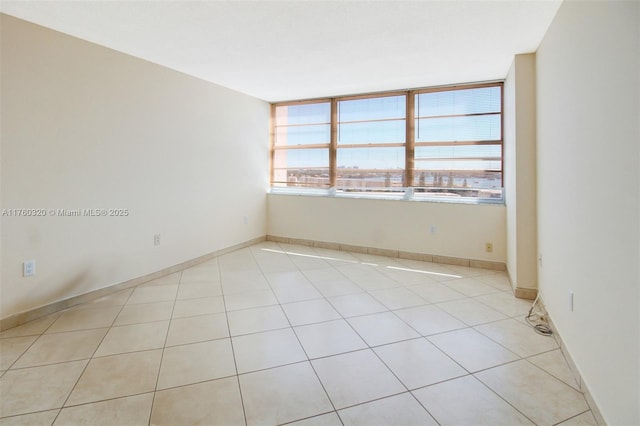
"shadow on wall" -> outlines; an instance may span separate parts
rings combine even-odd
[[[8,312],[15,312],[7,317],[0,318],[3,322],[10,318],[18,318],[30,312],[34,312],[34,316],[19,322],[34,320],[40,317],[72,306],[80,302],[69,301],[68,305],[64,305],[64,301],[78,295],[78,290],[88,288],[88,284],[91,280],[91,274],[89,268],[69,278],[61,285],[55,286],[46,291],[39,293],[39,298],[45,302],[36,307],[25,310],[19,311],[20,305],[17,304],[11,305],[6,308]],[[10,322],[6,328],[14,326]]]

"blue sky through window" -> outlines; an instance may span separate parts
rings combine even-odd
[[[498,175],[491,175],[492,186],[495,186],[495,176],[499,179],[502,167],[501,122],[501,86],[491,86],[411,94],[415,103],[415,146],[414,167],[416,179],[426,172],[431,180],[437,174],[459,171],[460,176],[454,178],[464,180],[466,175],[473,182],[482,178],[485,170],[495,171]],[[405,165],[406,113],[406,94],[354,99],[337,99],[337,159],[338,177],[350,173],[353,179],[357,170],[404,171]],[[303,147],[307,145],[325,145],[314,149],[276,149],[274,167],[280,170],[290,169],[299,175],[305,168],[319,170],[326,175],[329,165],[329,147],[331,136],[331,102],[324,102],[276,106],[276,147]],[[497,141],[495,145],[488,144],[472,145],[464,144],[477,141]],[[362,179],[379,178],[380,173],[369,174],[362,173]],[[389,144],[403,144],[396,147]]]

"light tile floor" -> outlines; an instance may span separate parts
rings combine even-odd
[[[434,425],[596,424],[594,418],[554,339],[536,334],[523,319],[531,303],[512,297],[505,273],[267,242],[227,254],[185,270],[0,333],[0,425],[266,425],[292,423],[303,425]]]

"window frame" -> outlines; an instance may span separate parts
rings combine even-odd
[[[411,90],[414,104],[410,113],[411,117],[411,121],[414,126],[411,142],[411,158],[413,162],[411,169],[412,178],[411,183],[412,188],[419,187],[414,180],[416,171],[420,172],[415,167],[415,149],[421,147],[452,146],[500,146],[500,166],[501,196],[497,199],[503,202],[504,196],[504,81],[498,81],[496,82],[489,82],[425,88]],[[499,107],[500,125],[500,138],[489,140],[457,141],[421,142],[416,141],[415,134],[415,123],[422,117],[416,116],[415,101],[415,97],[420,94],[427,93],[450,92],[461,90],[478,89],[492,87],[500,87]],[[459,114],[445,115],[451,117],[464,117],[490,115],[497,114],[494,112],[488,113],[481,113]],[[489,200],[492,198],[469,197],[480,200]],[[485,173],[492,173],[492,170],[484,170]],[[473,158],[477,160],[481,158]]]
[[[405,130],[409,118],[406,107],[406,99],[408,95],[408,91],[404,90],[402,91],[393,91],[367,94],[344,96],[335,98],[336,104],[336,118],[335,122],[337,131],[336,136],[336,148],[335,152],[336,158],[336,179],[330,182],[332,188],[339,188],[344,191],[346,189],[338,185],[338,167],[337,160],[338,150],[342,149],[349,150],[367,149],[372,148],[404,148],[404,154],[405,158],[403,172],[403,181],[406,182],[406,161],[407,157],[406,148],[406,130],[405,133],[405,142],[388,142],[348,143],[340,144],[338,140],[340,132],[339,126],[342,124],[369,123],[378,122],[404,121]],[[403,117],[396,118],[378,119],[350,121],[340,121],[339,114],[339,103],[357,100],[374,99],[396,97],[400,96],[405,97],[405,112]],[[393,189],[385,187],[385,191],[379,189],[374,192],[383,193],[394,192]]]
[[[330,98],[318,98],[320,99],[293,101],[276,103],[271,104],[270,113],[271,111],[270,120],[270,186],[273,187],[275,175],[275,160],[276,152],[282,150],[321,149],[328,149],[329,155],[329,174],[335,167],[335,163],[332,167],[332,160],[331,162],[332,152],[333,128],[334,124],[333,113],[333,106],[334,100]],[[330,123],[314,123],[309,125],[330,124],[330,140],[328,144],[321,143],[297,146],[276,146],[277,135],[276,114],[277,107],[282,106],[309,105],[318,103],[330,103]],[[332,178],[330,174],[329,179],[329,185],[323,187],[331,187]],[[278,181],[277,183],[283,183],[288,184],[288,182],[282,182]],[[308,188],[323,188],[312,186]]]
[[[369,148],[391,146],[397,147],[403,145],[405,149],[404,182],[404,195],[387,197],[397,199],[486,203],[504,203],[504,80],[486,82],[432,87],[320,98],[272,103],[270,122],[270,187],[273,192],[296,193],[307,193],[313,195],[349,196],[349,194],[336,194],[337,173],[337,157],[338,149],[346,149]],[[280,106],[302,105],[316,103],[330,103],[330,140],[328,144],[315,144],[308,148],[329,148],[329,186],[302,186],[290,187],[274,186],[274,168],[275,154],[276,150],[301,149],[305,147],[276,146],[276,108]],[[500,197],[442,197],[436,192],[424,192],[421,197],[414,196],[414,188],[422,188],[416,181],[417,174],[423,171],[415,169],[415,149],[425,146],[433,147],[440,146],[476,146],[479,145],[500,146]],[[416,122],[422,118],[417,116],[415,97],[421,94],[485,88],[500,87],[499,112],[459,114],[446,115],[442,117],[463,117],[499,114],[500,139],[486,140],[422,142],[416,141]],[[392,143],[376,143],[348,144],[341,147],[338,143],[338,104],[342,101],[388,97],[392,96],[405,96],[405,140],[404,144]],[[365,198],[386,198],[383,192],[371,192]],[[473,158],[472,160],[489,161],[496,158]],[[473,170],[488,173],[496,173],[496,170]],[[372,122],[377,120],[363,120]]]

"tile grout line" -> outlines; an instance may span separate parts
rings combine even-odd
[[[132,291],[128,296],[111,322],[111,324],[100,341],[96,346],[91,357],[87,361],[84,367],[75,382],[75,383],[66,397],[54,419],[52,425],[56,422],[62,411],[65,407],[76,388],[81,379],[87,370],[96,353],[108,334],[116,320],[126,305],[127,302],[131,297],[134,291]]]
[[[352,329],[365,343],[367,346],[368,350],[369,350],[374,353],[374,354],[383,364],[387,369],[389,371],[394,375],[401,385],[405,387],[410,394],[411,394],[413,398],[417,400],[417,401],[437,423],[437,421],[435,418],[429,411],[417,398],[413,393],[397,376],[389,367],[379,356],[375,350],[371,347],[353,327],[351,323],[343,316],[343,319]],[[426,336],[422,336],[422,334],[418,333],[420,337],[414,338],[416,339],[410,339],[404,340],[402,341],[412,340],[416,340],[420,338],[422,338],[426,340],[442,353],[458,365],[465,371],[468,373],[468,374],[445,380],[425,386],[426,387],[428,387],[439,383],[443,383],[460,377],[471,376],[475,377],[474,373],[469,372],[466,368],[465,368],[443,351],[436,345],[429,341]],[[480,381],[483,385],[489,389],[494,393],[501,399],[504,401],[518,412],[520,412],[520,410],[518,410],[512,405],[507,401],[490,388],[487,386],[481,381]],[[464,295],[465,297],[461,299],[457,299],[459,300],[472,299],[472,297],[470,296]],[[462,328],[464,329],[469,328],[473,329],[474,326],[469,325],[463,322],[467,327]],[[413,327],[405,322],[401,318],[397,317],[411,328],[417,332]],[[432,303],[431,305],[434,305],[439,309],[446,313],[448,313],[441,308],[435,304]],[[499,319],[499,320],[492,321],[494,322],[503,321],[507,319]],[[517,354],[515,354],[521,358],[519,360],[511,361],[514,362],[524,359]],[[387,345],[395,344],[393,343],[400,343],[398,342],[392,342]],[[381,398],[380,399],[388,398],[390,396],[386,396]],[[522,414],[528,419],[530,420],[524,413],[520,413]],[[387,311],[395,314],[395,312],[390,310]],[[360,316],[373,315],[371,314],[364,314],[366,315],[362,315]],[[366,402],[360,404],[363,404],[372,401],[368,401]],[[352,280],[348,277],[346,277],[350,281]],[[368,293],[365,289],[365,293],[367,293],[368,295]],[[421,388],[417,388],[413,390],[416,390]],[[359,287],[356,283],[353,283]],[[480,380],[477,377],[476,380]],[[378,345],[381,346],[386,346],[384,345]],[[490,367],[493,368],[498,366],[493,366],[495,367]],[[327,300],[330,304],[331,302]],[[409,308],[404,308],[407,309],[411,309]],[[354,352],[358,352],[356,351],[351,351]],[[502,365],[506,365],[504,364],[499,364]],[[425,306],[427,305],[423,305],[421,306]],[[477,325],[481,325],[483,324],[479,324]],[[332,355],[330,356],[334,356],[336,355]],[[374,346],[377,347],[379,346]]]
[[[534,421],[527,415],[515,406],[510,402],[482,380],[481,378],[476,376],[476,372],[471,375],[482,384],[486,388],[511,407],[515,410],[522,415],[533,424],[535,425],[538,424]],[[505,365],[517,362],[522,360],[516,360],[502,365]],[[488,370],[482,370],[487,371]]]
[[[352,281],[347,276],[347,279],[355,285],[363,290],[363,292],[368,294],[373,297],[374,296],[370,294],[370,291],[362,289],[362,288]],[[306,277],[306,274],[300,269],[300,265],[299,267],[294,261],[294,264],[301,273]],[[493,321],[494,322],[503,321],[511,318],[503,318],[505,319],[501,319]],[[415,339],[422,338],[427,338],[427,336],[422,336],[420,333],[418,338],[417,336]],[[334,269],[338,269],[338,268],[328,262],[330,267],[331,267]],[[473,299],[473,297],[465,295],[464,299]],[[339,315],[342,317],[341,320],[346,321],[348,324],[347,318],[343,317],[345,316]],[[327,297],[323,294],[323,298],[328,302],[331,304]],[[302,348],[306,355],[306,351],[299,340],[298,338],[298,341],[302,347]],[[312,286],[317,289],[314,284],[315,284],[313,281],[309,280]],[[297,338],[297,334],[295,332],[295,328],[291,325],[291,327],[289,327],[293,329],[294,333],[296,336]],[[394,311],[385,306],[386,307],[388,312],[394,312]],[[307,325],[317,324],[318,323],[313,323],[311,324],[307,324],[301,325],[301,327]],[[463,328],[472,328],[475,326],[466,325],[468,326]],[[325,321],[322,321],[321,323],[333,321],[336,321],[334,320],[329,320]],[[367,344],[368,348],[372,350],[374,348]],[[270,284],[269,280],[266,281],[268,282],[270,287],[272,290],[273,292],[273,289]],[[356,330],[356,335],[358,335],[361,339],[361,336],[357,332]],[[362,402],[361,404],[364,404],[372,401]],[[282,303],[279,303],[279,304],[282,310]],[[435,346],[441,351],[442,351],[436,344]],[[319,414],[315,416],[310,416],[313,417],[318,417],[316,416],[321,415],[323,414]],[[263,270],[260,268],[262,272],[263,275],[265,275]],[[492,294],[497,293],[497,291],[493,293],[489,293],[487,294]],[[307,361],[310,361],[308,357],[308,353],[307,356]],[[388,344],[392,344],[396,342],[392,342]],[[278,368],[276,367],[272,367],[268,369],[274,368]],[[446,380],[446,381],[450,380],[454,380],[452,379],[454,378]],[[259,267],[260,267],[259,262],[257,262]],[[335,355],[329,355],[331,356],[326,356],[328,357],[333,356]],[[488,306],[489,308],[493,309],[492,307]],[[405,288],[407,287],[405,286],[401,286]],[[410,339],[407,339],[404,341],[408,340],[412,340]],[[313,300],[318,300],[316,299],[310,299]],[[380,399],[387,398],[385,397],[384,397]],[[482,324],[478,324],[476,326],[480,325]],[[295,302],[290,302],[293,303],[297,303]],[[440,333],[435,333],[438,334],[442,334]],[[380,346],[384,346],[382,345],[377,345]],[[444,354],[448,356],[446,353]],[[467,370],[465,369],[465,371],[469,371]],[[288,322],[291,324],[290,321]],[[350,322],[349,325],[351,326]],[[504,348],[507,349],[508,351],[508,348]],[[320,292],[321,294],[323,293],[321,292]],[[402,383],[401,380],[400,383]],[[255,260],[255,255],[254,258]],[[420,305],[423,306],[425,305]],[[285,316],[286,318],[286,313]],[[364,314],[367,315],[369,314]],[[484,336],[487,337],[489,336]],[[351,351],[354,352],[356,351]],[[286,364],[289,365],[291,364]],[[499,364],[502,365],[504,364]],[[484,322],[483,324],[485,324]],[[491,338],[490,340],[492,340]],[[500,346],[502,346],[501,344]],[[517,356],[519,356],[518,354]],[[472,375],[471,373],[470,375]],[[430,384],[429,386],[431,386]],[[411,392],[410,390],[409,392]],[[519,411],[518,409],[517,411]],[[308,277],[307,278],[308,280]],[[277,299],[277,296],[276,297]],[[288,320],[288,317],[287,318]],[[366,341],[365,342],[366,344]],[[455,360],[454,361],[455,363]],[[386,367],[386,364],[385,365]],[[388,366],[387,367],[388,369]],[[428,410],[427,411],[428,413]]]
[[[468,373],[465,375],[472,375],[473,373],[468,370],[460,364],[454,359],[440,348],[427,338],[432,335],[424,336],[409,324],[401,318],[396,315],[395,316],[418,334],[418,337],[405,339],[392,342],[385,343],[380,345],[370,346],[357,330],[354,329],[352,325],[348,320],[352,318],[356,318],[370,315],[374,315],[378,313],[372,313],[368,314],[365,314],[348,317],[344,317],[341,313],[342,319],[348,324],[358,337],[360,337],[367,346],[368,349],[373,351],[379,359],[378,355],[374,349],[380,347],[408,341],[413,340],[424,339],[436,348],[440,352]],[[350,277],[346,276],[343,272],[339,270],[339,267],[334,266],[331,262],[327,262],[332,268],[337,270],[348,280],[363,290],[363,293],[368,294],[376,299],[374,296],[369,293],[372,291],[384,290],[385,289],[370,290],[366,290],[361,287],[356,283],[352,281]],[[438,303],[432,303],[428,301],[426,304],[416,306],[416,307],[425,306],[434,306],[446,314],[454,316],[438,306]],[[471,296],[461,293],[463,297],[459,299],[455,299],[454,301],[461,300],[467,300],[474,299],[474,296]],[[390,312],[395,314],[397,310],[410,309],[413,307],[401,308],[396,310],[392,310],[385,306],[384,307],[388,310],[385,312]],[[466,323],[462,322],[466,326],[460,329],[454,330],[455,331],[465,329],[472,329],[474,326]],[[494,290],[493,292],[484,294],[478,296],[482,296],[488,294],[496,294],[501,291],[492,286]],[[406,288],[406,285],[404,285],[393,278],[388,277],[401,285],[398,287],[392,287],[395,288]],[[440,282],[439,283],[446,286],[450,288],[446,283],[449,282],[456,281],[455,279],[453,280],[448,280]],[[428,385],[429,386],[437,383],[441,383],[450,380],[465,376],[457,376],[457,377],[445,380]],[[364,349],[359,349],[338,354],[339,355],[361,351]],[[335,354],[316,358],[315,359],[329,358],[336,355]],[[386,364],[382,359],[379,360],[398,378],[393,372]],[[450,330],[439,333],[434,333],[433,335],[449,333],[453,330]],[[497,320],[491,321],[493,322],[503,321],[510,318],[502,318]],[[502,365],[507,363],[503,363],[492,367],[488,367],[488,369]],[[325,297],[325,298],[329,304],[333,305],[329,299]],[[474,325],[476,326],[486,324],[491,322],[482,323]],[[318,322],[321,323],[330,322],[336,320],[327,320],[329,321]],[[496,310],[489,306],[488,306],[486,307],[494,311]],[[311,324],[306,324],[301,326],[317,324],[316,322]],[[513,354],[519,357],[522,359],[521,355]],[[282,249],[287,255],[286,249]],[[301,269],[300,271],[304,276],[304,273]],[[462,279],[466,279],[469,277],[463,277]],[[397,379],[404,385],[401,380]],[[504,315],[503,313],[496,311],[501,314]],[[445,304],[446,302],[440,302]],[[381,313],[386,313],[384,312],[378,312]],[[458,290],[452,289],[454,291]],[[410,390],[406,389],[410,392]],[[377,302],[381,303],[380,301]]]
[[[347,323],[352,331],[365,343],[366,348],[354,350],[337,354],[327,355],[322,357],[314,358],[313,360],[325,358],[366,350],[374,351],[374,354],[406,390],[406,392],[401,392],[391,395],[385,396],[346,407],[343,409],[365,404],[406,393],[412,394],[413,398],[417,400],[412,391],[425,388],[466,376],[472,376],[481,383],[485,387],[489,389],[501,399],[518,412],[528,418],[527,416],[510,403],[503,398],[496,392],[477,377],[476,374],[494,368],[524,360],[528,361],[528,364],[532,365],[541,371],[548,374],[561,383],[566,385],[575,390],[573,387],[544,369],[532,363],[529,359],[538,355],[551,352],[559,348],[554,348],[538,353],[526,356],[515,354],[519,359],[503,363],[471,373],[437,345],[429,340],[429,337],[449,333],[456,330],[450,330],[432,334],[425,336],[418,332],[419,336],[396,341],[384,343],[379,345],[371,346],[350,323],[349,319],[372,315],[377,313],[357,315],[350,317],[346,317],[339,312],[324,293],[316,287],[316,282],[311,280],[304,271],[302,265],[292,261],[287,250],[282,249],[296,269],[322,297],[306,300],[294,301],[286,303],[282,303],[277,295],[273,290],[270,279],[268,279],[261,262],[257,260],[253,247],[248,247],[250,253],[261,274],[265,279],[271,293],[273,293],[278,303],[272,305],[244,308],[236,311],[248,310],[268,306],[278,306],[283,313],[288,322],[289,326],[272,330],[267,330],[244,334],[248,335],[258,334],[270,331],[291,329],[297,341],[306,357],[306,360],[267,368],[244,373],[242,374],[249,374],[258,371],[263,371],[304,362],[310,364],[314,372],[334,410],[307,417],[304,419],[313,418],[335,412],[339,420],[342,422],[341,418],[318,375],[308,354],[296,332],[296,327],[303,327],[332,322],[333,321],[343,321]],[[380,357],[375,350],[376,348],[419,339],[424,339],[469,374],[448,379],[411,390],[407,387]],[[338,314],[340,318],[333,319],[293,326],[282,305],[307,302],[312,300],[323,300],[329,304]],[[437,305],[437,303],[432,303],[425,299],[426,303],[410,307],[405,307],[393,310],[376,298],[372,292],[383,290],[398,289],[405,289],[414,294],[421,299],[423,298],[408,287],[419,284],[404,284],[395,277],[380,273],[380,275],[394,282],[400,284],[396,287],[365,289],[350,278],[337,266],[332,262],[325,262],[328,269],[335,271],[345,278],[349,282],[361,290],[361,293],[355,294],[366,294],[384,306],[386,310],[380,313],[392,312],[394,316],[411,329],[417,332],[417,330],[398,316],[396,312],[405,309],[410,309],[414,307],[427,306],[433,305],[444,312],[449,314]],[[127,305],[133,294],[133,290],[128,296],[126,301],[120,307],[120,309],[114,318],[107,330],[83,369],[70,392],[62,405],[58,410],[54,422],[56,421],[67,403],[92,360],[100,357],[95,357],[96,353],[108,334],[113,328],[122,326],[160,322],[166,320],[148,321],[143,321],[136,323],[114,326],[115,322],[126,306],[135,306],[136,304]],[[484,282],[482,283],[492,287],[497,291],[475,296],[462,295],[465,297],[455,300],[474,300],[490,309],[508,317],[505,318],[473,325],[465,324],[467,326],[457,330],[472,329],[491,341],[508,351],[514,353],[511,350],[475,328],[484,325],[506,321],[510,319],[515,320],[520,315],[512,316],[508,315],[477,299],[477,298],[491,294],[496,294],[507,293],[492,285]],[[227,310],[224,289],[222,282],[222,270],[218,268],[218,273],[219,277],[225,316],[227,320],[227,329],[229,336],[233,356],[237,382],[240,394],[245,423],[247,425],[247,420],[242,393],[242,389],[240,386],[240,375],[238,369],[237,362],[233,345],[233,338],[245,335],[231,336],[229,320],[229,311]],[[181,286],[187,283],[181,283],[181,278],[179,278],[178,287],[174,297],[172,311],[169,320],[169,324],[165,336],[165,340],[156,378],[155,390],[151,391],[153,395],[151,410],[149,414],[149,424],[151,421],[151,415],[155,404],[155,400],[164,353],[167,347],[168,336],[171,324],[174,320],[173,316],[178,298],[178,294]],[[22,353],[3,374],[4,374],[39,340],[56,322],[60,316],[60,315],[39,334],[35,334],[36,338]],[[84,403],[73,405],[74,406],[89,405],[95,403],[113,400],[151,393],[149,392],[143,392],[132,395],[128,395],[110,398],[98,401],[91,401]],[[170,388],[167,389],[177,388],[210,381],[211,380],[205,380],[194,383],[190,383]],[[7,417],[12,417],[41,412],[50,410],[41,410],[10,416]],[[82,360],[73,360],[69,361],[60,362],[44,365],[52,365],[80,361]],[[123,353],[141,352],[153,350],[158,350],[153,348],[127,352]],[[446,283],[452,280],[436,281],[436,282],[450,288]],[[187,300],[193,300],[200,299],[205,296],[188,298]],[[209,314],[203,314],[186,317],[188,318],[204,316]],[[430,414],[431,414],[422,403],[418,400],[418,403]],[[570,418],[577,417],[591,410],[587,410]],[[225,338],[209,339],[205,341],[221,340]],[[183,346],[193,343],[185,343],[177,346]],[[215,258],[219,265],[219,256]],[[133,287],[135,290],[143,284]],[[182,277],[183,270],[180,270],[180,276]],[[71,308],[60,312],[60,313],[73,309]],[[223,378],[229,378],[234,376],[226,376]],[[107,356],[112,356],[120,354],[112,354]],[[15,336],[18,337],[28,337],[26,336]],[[362,261],[367,259],[358,259]],[[458,271],[455,273],[464,273]],[[156,302],[147,302],[151,304]],[[81,331],[86,329],[72,331]],[[57,333],[48,333],[52,335]],[[334,297],[342,297],[340,296],[331,296]],[[241,294],[246,292],[238,292]],[[94,329],[104,328],[98,327]],[[51,409],[56,411],[56,408]],[[297,421],[302,419],[292,420]]]
[[[276,426],[286,426],[294,424],[299,422],[304,421],[310,420],[315,418],[331,414],[336,414],[336,416],[341,423],[343,425],[344,425],[341,419],[336,411],[329,411],[327,412],[318,414],[286,422],[276,424]]]
[[[329,401],[333,410],[340,421],[344,425],[344,423],[340,417],[338,413],[334,403],[330,397],[316,370],[311,361],[307,352],[299,338],[289,318],[286,314],[286,311],[282,307],[281,302],[279,305],[289,325],[288,329],[291,329],[291,331],[295,337],[306,358],[304,362],[308,364],[314,372],[315,376],[320,384],[328,401]],[[273,289],[270,282],[267,278],[262,268],[255,258],[255,255],[251,252],[253,258],[256,262],[261,272],[268,284],[273,293]],[[294,264],[297,269],[302,273],[298,266]],[[301,419],[294,420],[292,421],[297,421]],[[276,366],[271,368],[277,368]],[[310,417],[316,417],[315,415]],[[283,248],[278,245],[278,247]],[[317,415],[322,415],[321,413]],[[287,257],[289,257],[288,255],[287,253]],[[314,288],[313,284],[311,284]],[[316,291],[318,291],[317,289],[316,287]],[[326,414],[328,413],[323,413]]]
[[[591,413],[595,420],[595,417],[592,412],[590,407],[588,409],[582,412],[565,419],[553,424],[553,426],[561,426],[561,424],[565,422],[578,417],[585,414],[586,413]]]
[[[332,303],[328,300],[326,301],[330,303],[342,318],[342,319],[360,339],[364,342],[367,347],[366,349],[360,349],[348,352],[347,353],[353,353],[362,351],[367,350],[373,354],[395,378],[405,389],[407,394],[408,392],[413,398],[417,400],[417,398],[415,397],[404,383],[388,365],[382,360],[377,352],[369,344],[360,334],[348,320],[344,315],[340,314]],[[374,400],[362,402],[362,403],[351,405],[353,406],[346,407],[341,408],[341,410],[364,404],[378,400],[389,398],[398,395],[403,394],[406,392],[401,392],[396,394],[390,395],[386,395]],[[439,424],[435,418],[423,405],[419,400],[418,402],[420,405],[428,414],[434,421]],[[415,330],[419,337],[412,339],[402,340],[404,341],[411,340],[426,339],[422,335]],[[338,417],[344,426],[344,422],[337,409],[336,412]],[[339,354],[329,355],[324,358],[328,358],[339,355],[344,355],[345,353],[341,353]],[[359,285],[354,282],[348,277],[345,275],[346,278],[357,286],[361,288]],[[324,385],[320,379],[316,372],[318,378],[324,389]],[[333,403],[330,398],[330,400],[335,410],[335,406]],[[388,309],[387,312],[393,312],[385,306]],[[392,342],[388,345],[395,343],[399,343],[397,342]],[[365,289],[365,294],[369,294],[368,293]],[[361,316],[371,315],[370,314],[366,314]],[[411,328],[414,329],[410,325],[406,324]],[[402,319],[398,317],[403,323]],[[311,363],[312,367],[313,369],[313,363]],[[302,345],[300,341],[301,347]],[[338,268],[333,267],[336,269]],[[341,271],[338,272],[342,273]],[[379,345],[382,346],[384,345]],[[304,346],[303,349],[304,351]],[[315,372],[315,367],[314,370]]]
[[[375,347],[388,346],[393,344],[411,340],[427,339],[425,337],[409,324],[396,315],[393,311],[389,310],[397,318],[417,333],[418,337],[397,342],[392,342],[382,345],[371,347],[367,342],[346,318],[344,319],[351,328],[363,341],[367,346],[369,351],[375,356],[406,390],[409,395],[416,400],[419,404],[438,425],[440,424],[430,411],[421,403],[408,387],[379,355],[374,349]],[[378,399],[386,399],[395,395],[388,395]],[[373,401],[368,401],[360,404],[364,404]],[[404,394],[404,392],[398,394]]]
[[[14,336],[15,338],[26,337],[36,337],[33,341],[3,372],[0,377],[2,377],[9,371],[15,371],[19,368],[13,369],[12,368],[26,353],[41,337],[45,335],[47,330],[53,326],[56,321],[57,321],[64,311],[60,311],[56,316],[56,318],[39,334],[35,334],[28,336]],[[8,339],[13,337],[9,337],[0,339],[1,342],[4,339]],[[47,364],[52,365],[57,363]],[[22,368],[28,368],[27,366]],[[37,319],[32,321],[37,321]]]
[[[543,351],[539,353],[534,354],[525,356],[520,355],[500,342],[496,340],[478,328],[479,327],[491,324],[495,324],[501,322],[512,321],[516,321],[518,324],[527,325],[517,321],[516,317],[510,317],[510,318],[498,320],[472,326],[470,327],[484,336],[493,342],[497,344],[511,352],[519,356],[523,359],[530,356],[534,356],[548,351]],[[559,346],[549,350],[549,351],[554,350],[559,348]],[[543,337],[548,337],[547,335]]]
[[[173,304],[169,321],[165,335],[164,343],[163,345],[157,372],[155,385],[153,391],[153,396],[151,405],[148,416],[148,420],[147,424],[150,426],[151,424],[151,420],[156,401],[156,397],[158,389],[158,385],[163,362],[164,358],[164,354],[166,347],[167,342],[173,319],[173,315],[175,311],[175,306],[177,301],[178,293],[180,288],[183,271],[184,270],[180,270],[180,275],[178,278],[178,284],[176,289],[176,293],[174,297]]]
[[[573,386],[546,369],[546,368],[540,366],[532,362],[530,359],[536,357],[540,355],[548,354],[555,351],[560,351],[560,354],[563,355],[560,348],[551,349],[547,351],[521,358],[530,362],[530,363],[546,372],[548,374],[559,380],[584,395],[585,392]],[[567,363],[565,358],[562,356],[567,368],[575,382],[579,388],[579,385]]]
[[[569,387],[580,394],[581,394],[585,401],[585,402],[589,408],[590,407],[583,392],[579,390],[568,384],[545,369],[537,365],[532,362],[527,358],[523,358],[523,361],[525,361],[531,365],[535,368],[550,376],[557,381],[564,385]]]
[[[223,282],[222,273],[222,269],[220,265],[219,259],[217,260],[218,268],[218,276],[220,281],[225,317],[227,325],[227,331],[229,336],[229,340],[231,348],[234,365],[236,382],[238,389],[242,409],[243,417],[244,422],[245,426],[248,424],[246,410],[244,402],[244,397],[242,391],[235,352],[235,349],[231,332],[230,327],[229,315],[228,314],[229,312],[226,307],[226,300]]]

